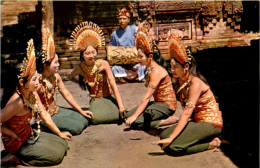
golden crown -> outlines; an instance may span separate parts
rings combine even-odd
[[[76,51],[83,51],[89,46],[93,46],[91,47],[97,48],[105,45],[105,39],[101,29],[100,28],[98,25],[92,22],[84,21],[86,22],[83,22],[75,28],[71,35],[71,45],[73,46],[73,50]]]
[[[171,34],[168,41],[168,46],[170,57],[173,58],[179,62],[179,63],[183,64],[188,63],[190,64],[192,58],[190,50],[185,47],[182,42],[178,37],[173,34]]]
[[[47,27],[47,33],[45,41],[45,44],[44,42],[42,48],[44,55],[42,61],[42,63],[49,62],[51,62],[53,59],[55,55],[55,48],[54,41],[52,35]]]
[[[26,57],[24,59],[20,69],[21,74],[19,75],[18,76],[19,80],[20,79],[27,77],[28,77],[29,80],[32,77],[36,71],[36,60],[34,46],[33,39],[31,39],[26,43],[28,44]]]
[[[139,28],[138,28],[135,38],[135,44],[137,49],[139,49],[139,48],[143,50],[146,54],[153,53],[153,47],[154,45],[152,37],[149,34],[149,29],[148,22],[147,24],[143,24],[145,25],[143,26]]]

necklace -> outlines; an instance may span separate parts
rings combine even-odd
[[[182,103],[182,104],[186,104],[188,98],[189,92],[190,87],[185,87],[188,85],[190,85],[190,83],[194,76],[193,75],[189,75],[188,80],[187,78],[186,82],[183,83],[177,91],[176,93],[179,94],[180,92],[180,99]]]
[[[189,84],[193,77],[194,76],[190,75],[189,76],[186,82],[183,83],[177,91],[177,94],[185,87]]]
[[[86,75],[84,79],[85,85],[86,83],[91,87],[97,86],[95,88],[95,93],[90,95],[90,97],[94,97],[98,91],[99,81],[99,68],[101,67],[101,63],[99,61],[95,61],[94,65],[92,66],[86,66],[84,62],[81,62],[80,67],[81,65],[82,70],[84,71]],[[94,77],[94,81],[90,81],[88,80],[88,76],[93,79]]]
[[[56,85],[57,81],[57,80],[54,74],[52,74],[47,78],[48,77],[43,77],[42,75],[40,76],[42,80],[41,80],[44,87],[44,96],[47,108],[49,111],[49,105],[48,101],[55,93],[55,86],[53,85],[54,81]]]
[[[150,80],[150,76],[152,71],[156,64],[153,65],[148,67],[145,73],[145,75],[146,81],[145,86],[148,87]]]

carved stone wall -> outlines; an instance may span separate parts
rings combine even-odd
[[[167,49],[168,32],[170,31],[175,33],[177,32],[179,37],[181,37],[187,46],[191,46],[192,52],[197,52],[197,50],[201,50],[209,48],[225,47],[246,46],[250,45],[244,36],[240,31],[241,16],[243,12],[243,8],[242,1],[195,1],[186,1],[179,2],[175,1],[159,2],[144,2],[133,2],[137,4],[133,6],[140,10],[137,15],[141,19],[154,20],[150,23],[157,23],[152,25],[156,27],[155,39],[157,39],[159,43],[159,48],[166,59],[169,57]]]
[[[135,1],[128,4],[132,7],[132,16],[131,21],[136,24],[144,20],[148,21],[153,31],[154,39],[158,41],[158,46],[164,58],[168,59],[169,57],[167,45],[168,35],[169,31],[173,33],[177,33],[180,38],[184,41],[184,44],[191,47],[192,52],[197,52],[197,50],[202,50],[210,48],[225,47],[247,46],[251,44],[249,39],[259,38],[259,34],[254,34],[246,35],[240,32],[241,15],[243,14],[243,6],[242,1],[159,1]],[[79,54],[70,51],[68,42],[70,34],[75,26],[81,22],[87,20],[92,21],[98,24],[104,32],[107,45],[109,44],[112,32],[118,28],[117,13],[117,9],[121,8],[128,3],[126,2],[70,2],[70,8],[67,7],[67,16],[64,16],[63,7],[62,5],[67,6],[64,3],[54,2],[54,6],[56,33],[55,37],[56,44],[59,43],[57,47],[62,62],[61,65],[62,68],[72,68],[79,63]],[[106,57],[106,50],[100,50],[99,55],[102,59]]]
[[[190,46],[193,52],[210,48],[226,47],[249,46],[252,39],[259,39],[259,33],[245,33],[241,31],[242,16],[244,12],[243,1],[134,1],[130,2],[124,1],[117,2],[113,1],[49,1],[48,4],[35,1],[17,1],[13,2],[1,2],[1,19],[2,23],[1,28],[8,27],[4,30],[11,35],[12,28],[7,26],[17,27],[17,22],[31,28],[35,25],[34,32],[28,31],[34,39],[38,39],[43,34],[40,29],[45,26],[53,28],[56,50],[60,59],[61,69],[70,69],[79,63],[79,53],[72,52],[69,44],[70,34],[77,25],[83,21],[91,21],[98,24],[104,32],[105,36],[106,44],[109,45],[112,32],[118,28],[117,11],[121,8],[128,4],[132,7],[132,14],[131,23],[136,24],[144,20],[148,21],[152,29],[152,34],[157,42],[162,55],[165,59],[169,59],[167,43],[169,32],[174,33],[182,39],[185,45]],[[4,36],[2,43],[6,45],[3,51],[7,53],[10,52],[7,46],[14,46],[14,43],[10,43],[10,38]],[[106,50],[103,48],[99,50],[100,58],[106,58]],[[46,7],[45,14],[43,15],[42,7]],[[24,46],[20,45],[17,47],[25,48],[26,42]],[[20,36],[17,36],[17,40],[21,40]],[[16,13],[14,16],[9,13]],[[16,40],[13,38],[11,42]],[[54,22],[54,27],[51,23]]]

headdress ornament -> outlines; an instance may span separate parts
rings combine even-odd
[[[119,10],[118,14],[118,18],[120,16],[126,16],[130,18],[131,16],[129,11],[125,6],[123,9]]]
[[[153,53],[153,48],[154,44],[152,38],[149,34],[149,27],[145,26],[141,26],[143,27],[140,27],[137,31],[135,39],[135,44],[137,49],[141,49],[147,54]]]
[[[47,27],[47,35],[45,41],[45,42],[42,47],[43,53],[44,51],[44,56],[42,60],[42,63],[49,62],[51,62],[53,59],[55,55],[55,48],[54,41],[52,35]]]
[[[173,34],[171,34],[168,41],[168,46],[170,57],[175,59],[177,61],[182,64],[189,63],[190,65],[192,57],[191,54],[190,50],[185,47],[179,38],[178,38]]]
[[[75,28],[71,35],[71,43],[73,47],[73,50],[77,51],[81,51],[85,50],[88,46],[93,46],[91,47],[97,48],[105,45],[105,39],[101,29],[100,28],[97,24],[94,24],[96,23],[85,21],[87,22],[83,22]]]
[[[28,45],[27,50],[27,54],[23,61],[22,65],[20,69],[21,74],[19,76],[18,74],[18,79],[21,79],[27,77],[29,79],[33,76],[36,71],[36,61],[35,52],[34,48],[33,39],[30,39],[27,43]]]

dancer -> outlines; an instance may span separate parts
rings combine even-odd
[[[51,34],[48,30],[45,44],[43,47],[43,51],[40,55],[38,60],[39,62],[40,81],[38,89],[38,93],[40,97],[43,104],[48,112],[52,115],[52,119],[60,130],[65,131],[69,131],[73,135],[78,135],[87,127],[89,123],[88,119],[92,118],[92,113],[89,111],[83,111],[75,100],[71,94],[66,88],[58,72],[59,66],[58,60],[58,56],[55,52],[55,48],[53,39]],[[57,88],[66,101],[77,111],[75,111],[65,108],[57,106],[54,99],[56,88]],[[46,123],[42,122],[41,123],[42,126],[46,127]]]
[[[116,84],[113,74],[109,65],[107,61],[100,59],[96,60],[98,52],[98,48],[105,44],[103,33],[97,25],[91,22],[82,22],[79,26],[78,25],[72,34],[72,39],[73,49],[80,52],[81,63],[68,75],[68,79],[72,79],[76,76],[80,75],[79,82],[83,89],[88,90],[89,94],[91,98],[90,103],[90,110],[93,114],[92,123],[95,124],[99,124],[118,123],[123,116],[126,109],[124,106]],[[111,97],[114,92],[115,98]]]
[[[171,155],[185,155],[199,152],[219,147],[221,142],[216,136],[221,133],[223,123],[221,112],[213,94],[208,84],[203,76],[196,72],[196,63],[189,50],[186,51],[180,40],[172,34],[169,39],[169,51],[171,58],[171,69],[173,76],[178,82],[180,86],[177,91],[177,95],[181,102],[184,108],[184,110],[179,120],[177,125],[171,127],[162,132],[160,136],[161,139],[153,144],[160,144],[165,152]],[[194,120],[189,121],[191,117]]]
[[[138,129],[149,129],[157,127],[159,125],[154,124],[156,120],[164,119],[170,116],[175,112],[177,104],[175,93],[173,89],[171,79],[165,69],[154,60],[160,60],[156,54],[160,52],[154,52],[154,49],[157,48],[154,44],[149,34],[149,29],[144,27],[140,27],[136,35],[135,39],[136,47],[138,51],[138,55],[141,65],[145,65],[147,67],[146,74],[146,85],[147,89],[145,94],[139,106],[133,109],[126,114],[126,118],[127,118],[125,122],[127,126],[131,126],[131,128]],[[154,97],[154,102],[149,102],[152,96]]]

